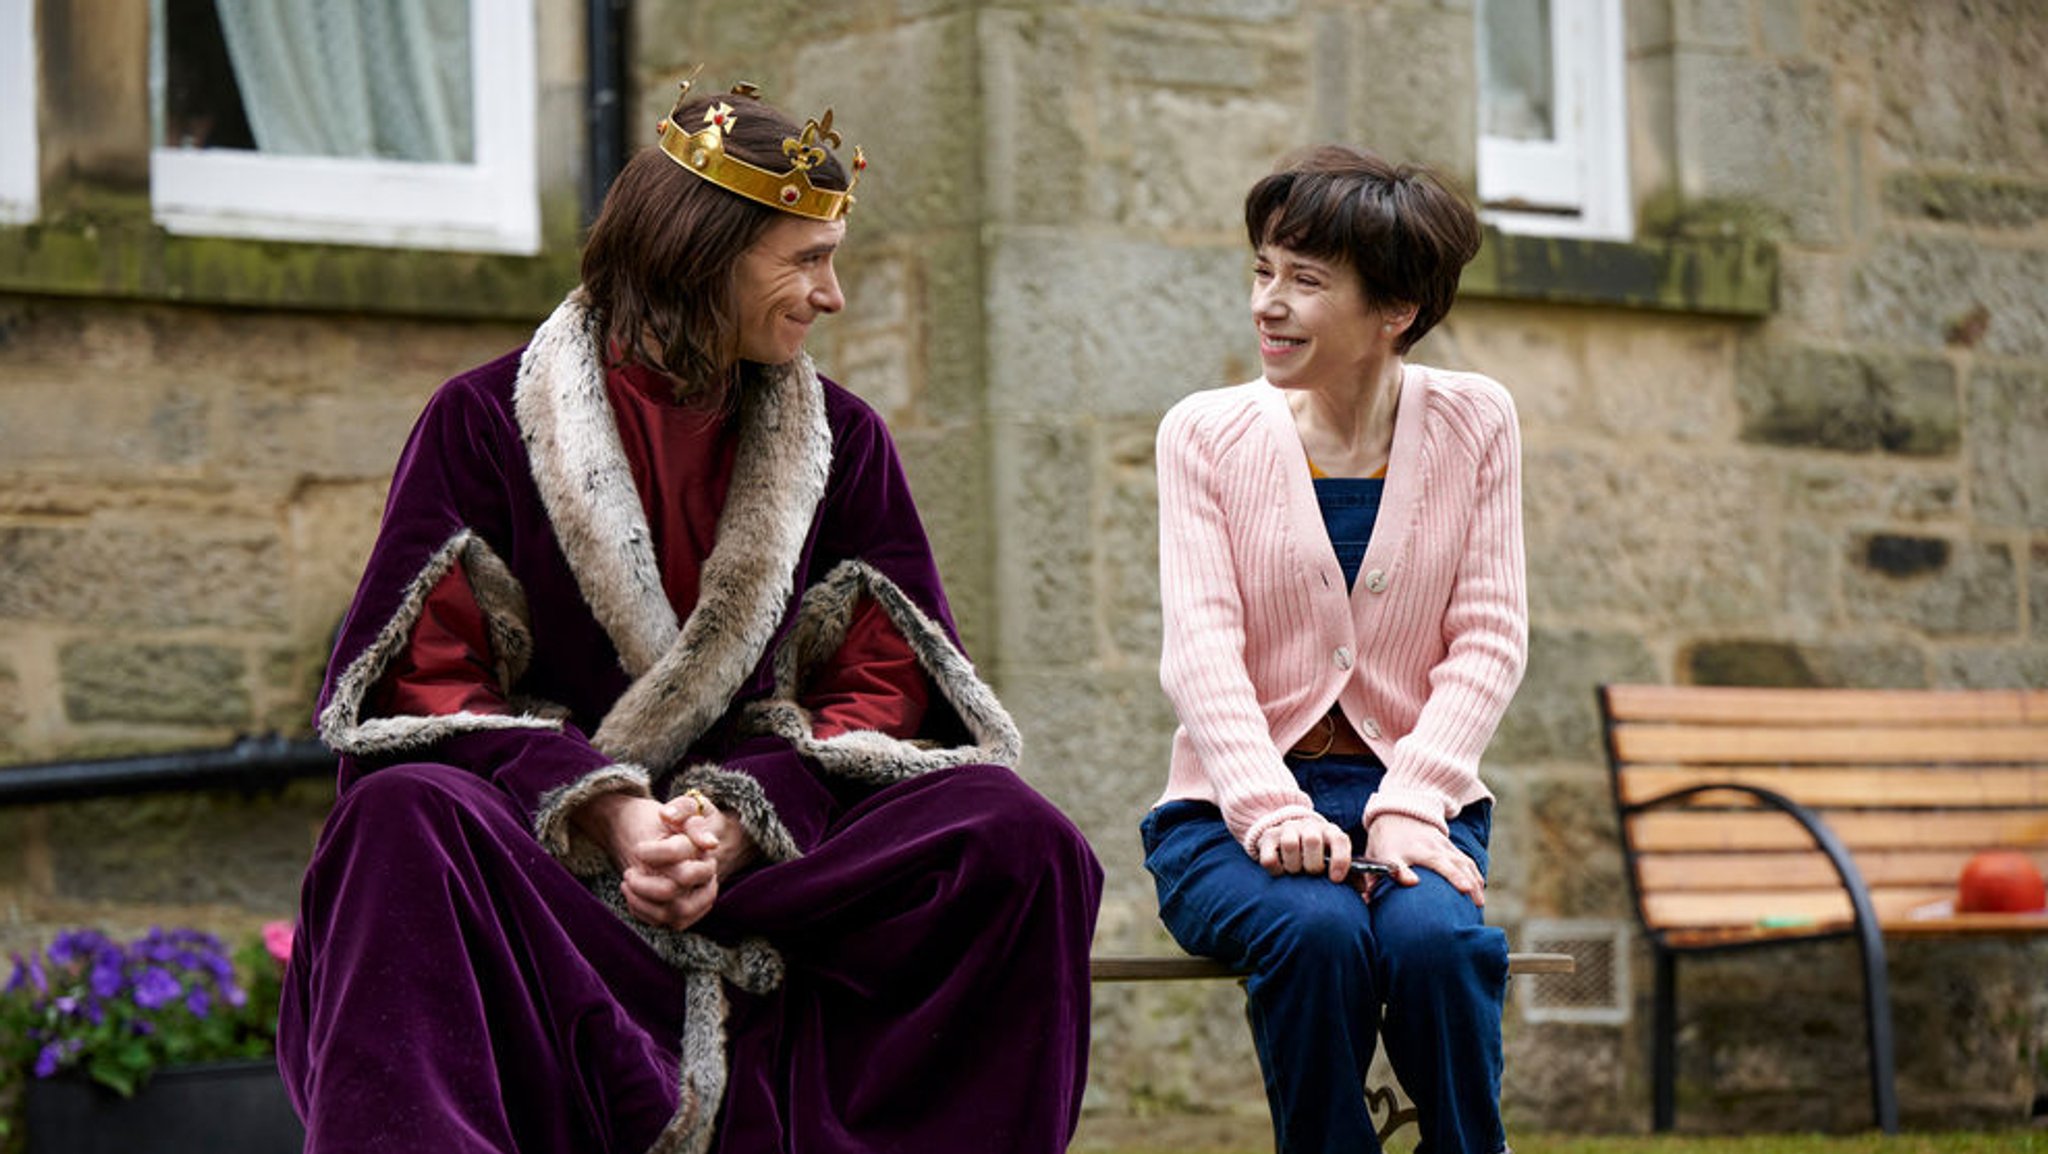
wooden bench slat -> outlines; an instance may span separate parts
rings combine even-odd
[[[1652,762],[1756,764],[1797,763],[1876,763],[1921,762],[1946,765],[1981,763],[2048,763],[2048,726],[1987,727],[1966,729],[1931,727],[1791,727],[1755,729],[1694,725],[1617,725],[1612,734],[1614,753],[1624,762]]]
[[[1970,769],[1878,766],[1854,769],[1717,765],[1680,766],[1629,767],[1621,774],[1620,791],[1623,801],[1634,804],[1681,789],[1716,782],[1731,782],[1769,789],[1795,798],[1807,806],[1982,808],[2009,806],[2048,807],[2048,766]]]
[[[1090,958],[1090,980],[1101,982],[1153,981],[1235,978],[1241,976],[1222,963],[1212,959],[1180,955],[1140,955],[1136,956],[1101,956]],[[1509,974],[1569,974],[1575,971],[1575,959],[1569,954],[1524,952],[1509,954]]]
[[[1752,853],[1684,853],[1639,855],[1636,862],[1638,882],[1646,889],[1656,891],[1734,891],[1817,888],[1836,884],[1836,873],[1827,858],[1817,850]],[[1894,851],[1874,850],[1852,853],[1859,873],[1870,886],[1953,886],[1974,850],[1960,848],[1928,851]],[[2048,874],[2048,849],[2034,855],[2038,867]]]
[[[1846,922],[1853,914],[1847,892],[1837,888],[1729,894],[1666,892],[1645,897],[1644,914],[1652,927],[1765,926],[1774,921],[1795,920],[1816,923]],[[1908,888],[1871,888],[1871,900],[1880,925],[1906,920],[1913,910],[1953,897],[1953,886]]]
[[[1832,831],[1854,852],[1866,849],[1903,848],[1907,849],[1978,848],[1996,845],[2030,847],[2048,845],[2048,815],[2022,810],[1942,812],[1880,812],[1832,811],[1825,816]],[[1647,812],[1627,819],[1630,838],[1638,852],[1788,850],[1811,848],[1811,838],[1789,816],[1762,810],[1692,812],[1678,809]]]
[[[1665,721],[1739,725],[1743,727],[1829,723],[1887,726],[1942,722],[1962,725],[1996,723],[2010,724],[2048,721],[2048,691],[1791,689],[1644,685],[1610,685],[1604,691],[1611,718],[1618,721]]]

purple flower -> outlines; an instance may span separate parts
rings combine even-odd
[[[212,996],[206,988],[195,983],[187,991],[185,1001],[186,1008],[196,1017],[204,1018],[209,1015],[212,1004]]]
[[[136,1003],[143,1008],[151,1010],[160,1009],[178,996],[183,988],[177,979],[159,966],[151,966],[146,968],[136,980],[134,995]]]
[[[111,998],[119,991],[124,981],[124,975],[119,958],[103,954],[95,961],[88,978],[88,988],[99,998]]]
[[[65,1049],[61,1042],[50,1042],[43,1046],[38,1053],[33,1070],[35,1077],[45,1079],[52,1077],[58,1070],[65,1056]]]

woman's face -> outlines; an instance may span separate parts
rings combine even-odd
[[[1276,387],[1300,389],[1349,386],[1370,378],[1372,367],[1393,355],[1395,331],[1385,327],[1389,318],[1368,305],[1357,275],[1350,265],[1308,256],[1270,242],[1256,249],[1250,305],[1259,336],[1265,378]]]
[[[740,256],[733,295],[740,317],[739,358],[765,364],[783,364],[796,358],[811,326],[820,314],[839,312],[845,304],[832,262],[846,230],[845,220],[825,222],[780,213],[757,242]]]

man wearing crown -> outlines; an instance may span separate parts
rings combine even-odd
[[[844,305],[833,267],[863,159],[842,163],[830,112],[800,127],[744,87],[706,100],[685,86],[674,111],[616,181],[584,249],[582,283],[519,351],[451,379],[430,400],[398,462],[381,531],[339,638],[319,707],[320,735],[341,757],[339,799],[308,869],[280,1030],[280,1063],[308,1132],[307,1151],[1051,1152],[1065,1149],[1078,1115],[1088,1041],[1087,960],[1102,872],[1080,833],[1018,777],[1018,731],[963,652],[889,432],[871,408],[816,372],[801,346],[810,324]]]

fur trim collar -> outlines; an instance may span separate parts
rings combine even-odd
[[[605,716],[592,740],[607,756],[655,769],[671,766],[722,714],[771,641],[792,591],[793,577],[829,474],[832,444],[821,385],[808,357],[764,372],[740,391],[738,459],[715,545],[703,568],[700,598],[687,620],[678,622],[663,590],[649,527],[616,428],[586,299],[578,289],[541,325],[521,362],[513,399],[537,486],[580,589],[636,681]]]

